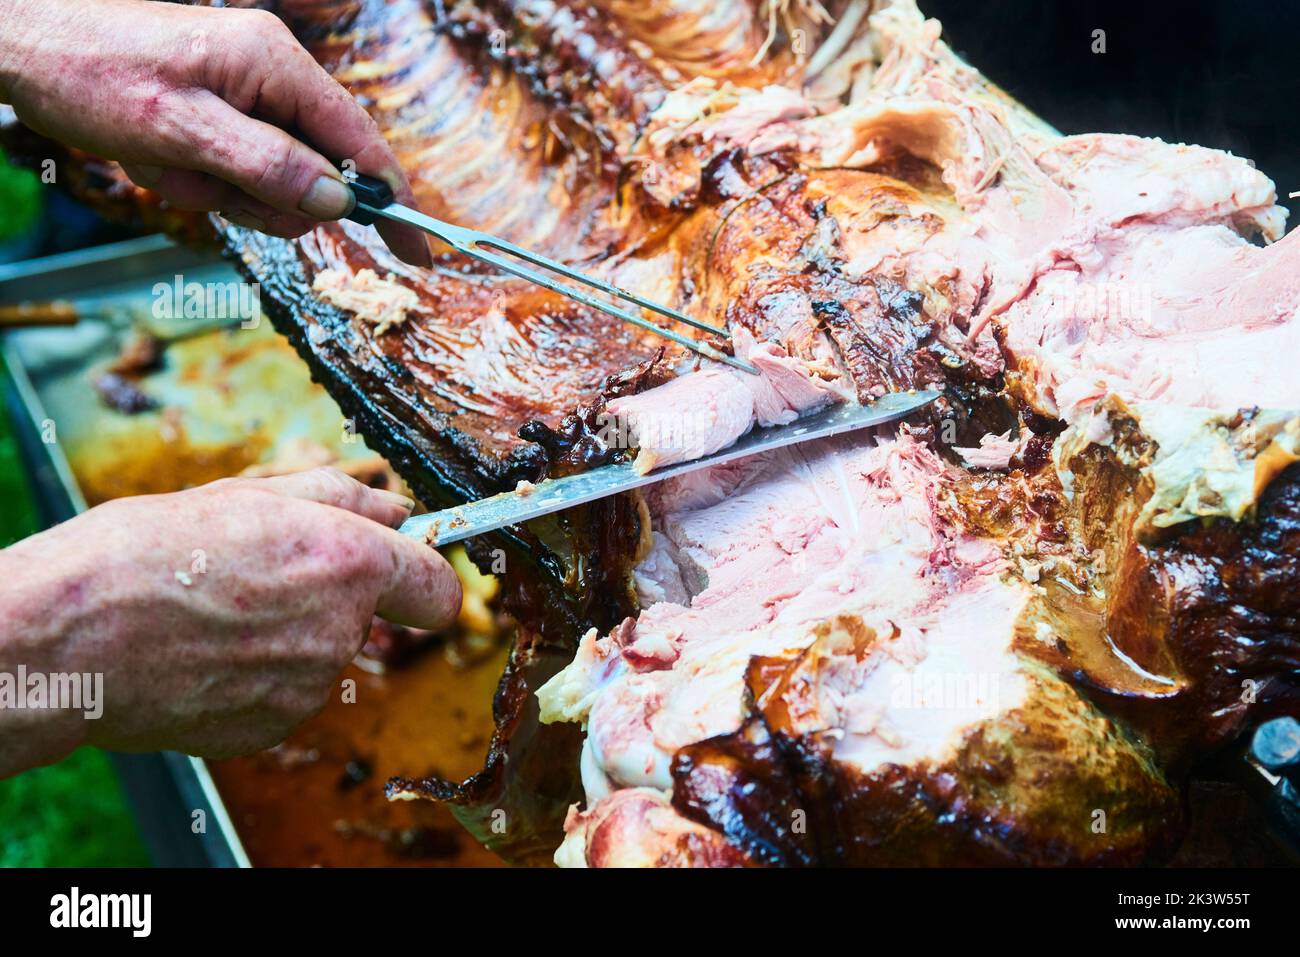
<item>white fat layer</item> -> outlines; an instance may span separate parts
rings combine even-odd
[[[1158,444],[1155,458],[1147,471],[1156,486],[1139,519],[1158,527],[1168,527],[1193,518],[1225,517],[1239,521],[1256,502],[1259,493],[1263,490],[1256,467],[1259,454],[1274,443],[1294,462],[1300,449],[1300,414],[1265,411],[1234,426],[1230,422],[1235,416],[1198,409],[1189,409],[1152,403],[1140,403],[1134,406],[1144,432]]]
[[[601,658],[596,651],[596,643],[599,637],[595,628],[588,631],[580,641],[578,650],[573,662],[550,679],[537,692],[540,711],[540,718],[543,723],[570,722],[585,724],[600,685],[592,680],[592,674],[596,669]]]
[[[1155,453],[1141,468],[1154,487],[1138,518],[1139,528],[1167,528],[1193,519],[1226,518],[1239,522],[1249,511],[1272,479],[1287,465],[1300,459],[1300,412],[1265,409],[1248,415],[1158,402],[1135,402],[1130,408],[1144,435],[1155,443]],[[1090,444],[1109,446],[1115,444],[1111,418],[1102,402],[1090,417],[1071,426],[1060,438],[1056,452],[1058,467],[1075,450]]]
[[[586,868],[586,832],[582,829],[576,829],[567,831],[563,841],[555,853],[553,859],[558,868]]]
[[[838,707],[837,722],[843,731],[834,748],[835,757],[868,773],[887,764],[912,765],[922,762],[942,763],[953,758],[968,729],[1022,704],[1028,690],[1017,659],[1009,650],[1009,641],[1030,593],[991,581],[983,588],[957,595],[930,614],[908,626],[922,633],[922,657],[915,662],[885,654],[876,655],[875,667],[859,679],[856,673],[848,691],[828,694],[825,710],[833,703]],[[851,673],[857,670],[851,660],[844,667]]]

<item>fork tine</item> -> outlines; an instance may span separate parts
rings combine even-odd
[[[510,260],[470,245],[459,247],[461,252],[518,277],[524,279],[670,340],[702,356],[731,366],[751,374],[760,374],[754,366],[735,357],[726,354],[703,342],[689,338],[596,298]]]
[[[616,297],[706,332],[724,337],[730,335],[726,330],[693,318],[681,312],[620,288],[598,278],[587,275],[563,264],[487,234],[475,232],[473,243],[503,251],[533,264]]]
[[[486,251],[479,247],[496,248],[621,299],[625,299],[703,330],[726,337],[727,332],[626,292],[606,283],[484,233],[441,221],[408,207],[389,202],[382,204],[358,204],[367,217],[376,216],[418,228],[450,245],[459,252],[495,266],[501,270],[553,291],[672,341],[700,355],[755,375],[760,373],[749,363],[726,354],[706,343],[691,339],[632,313],[611,305],[508,259]],[[367,225],[369,220],[352,215],[352,219]]]

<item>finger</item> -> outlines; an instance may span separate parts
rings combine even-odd
[[[284,214],[325,221],[341,219],[351,211],[355,201],[342,176],[321,154],[281,129],[241,113],[215,95],[201,94],[189,108],[180,165],[210,174]]]
[[[323,156],[279,128],[248,117],[223,102],[215,101],[204,120],[211,125],[197,141],[220,144],[194,154],[192,161],[197,168],[225,181],[259,202],[270,215],[267,225],[295,221],[303,217],[318,221],[338,220],[349,213],[355,204],[354,196],[341,175]],[[384,225],[381,232],[398,258],[420,267],[429,267],[433,261],[423,233],[412,228]]]
[[[235,191],[234,198],[221,204],[216,210],[226,220],[236,225],[281,238],[294,239],[304,235],[316,227],[317,223],[298,217],[284,214],[260,202]]]
[[[316,223],[303,217],[287,215],[243,193],[233,186],[209,174],[188,170],[123,163],[123,169],[133,182],[158,194],[177,209],[217,211],[232,223],[282,238],[296,238],[313,229]]]
[[[296,131],[320,153],[338,163],[349,161],[352,170],[381,178],[388,183],[399,203],[414,206],[415,198],[407,177],[374,121],[358,102],[310,56],[280,21],[264,17],[253,34],[256,50],[233,52],[228,57],[214,58],[200,68],[207,70],[207,87],[219,93],[234,107],[280,127]],[[433,263],[427,240],[418,229],[385,222],[377,229],[395,254],[412,265],[427,267]],[[347,212],[318,218],[338,218]]]
[[[348,511],[390,527],[397,527],[408,517],[414,506],[413,500],[396,492],[371,488],[335,468],[326,467],[280,476],[244,480],[256,483],[256,487],[292,497],[328,505]]]
[[[462,601],[462,587],[458,576],[448,562],[434,549],[425,544],[391,530],[383,533],[393,559],[392,570],[380,593],[376,614],[392,622],[410,627],[439,631],[450,626],[458,616]]]

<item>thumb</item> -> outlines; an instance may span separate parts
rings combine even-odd
[[[355,204],[352,192],[331,162],[312,148],[280,128],[244,114],[215,95],[201,97],[191,116],[192,143],[187,143],[189,154],[184,165],[223,180],[249,196],[284,213],[316,220],[335,220],[346,216]],[[214,142],[222,144],[222,149],[202,149],[201,144]]]
[[[382,581],[377,611],[380,616],[397,624],[436,631],[447,628],[456,620],[462,604],[462,587],[459,577],[449,563],[432,547],[388,529],[379,529],[391,553],[393,561],[387,581]]]

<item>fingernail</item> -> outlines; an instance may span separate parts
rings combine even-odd
[[[300,204],[300,209],[305,215],[318,220],[335,220],[344,217],[352,210],[355,201],[351,190],[343,181],[327,176],[322,176],[317,179]]]
[[[131,164],[128,175],[139,185],[149,187],[156,185],[161,181],[164,172],[163,168],[149,165],[136,165]]]
[[[244,211],[224,211],[221,215],[228,221],[239,226],[257,231],[263,231],[265,228],[265,222],[258,217]]]
[[[390,503],[401,507],[407,511],[411,511],[415,505],[414,500],[402,494],[384,489],[372,489],[375,493]]]

